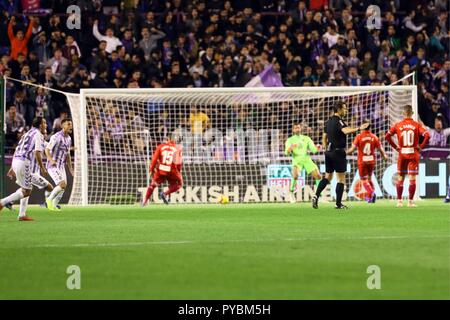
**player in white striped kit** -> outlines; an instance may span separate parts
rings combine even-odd
[[[46,178],[42,177],[39,166],[37,161],[32,161],[31,168],[32,171],[31,184],[39,189],[45,189],[45,199],[47,199],[53,190],[53,186]],[[20,208],[27,208],[29,197],[20,199],[21,207]],[[15,174],[12,168],[8,171],[7,176],[14,180]],[[8,203],[10,204],[5,204],[5,207],[13,211],[13,203]],[[45,150],[47,143],[44,139],[41,150]],[[40,206],[46,206],[46,202],[42,205]]]
[[[32,188],[32,168],[36,161],[43,175],[47,173],[42,161],[43,143],[45,133],[47,128],[47,124],[45,119],[41,117],[37,117],[33,121],[32,127],[21,139],[15,151],[12,164],[12,170],[16,178],[16,182],[20,187],[16,192],[0,200],[0,210],[2,210],[4,206],[10,203],[13,203],[24,198],[28,198],[31,194]],[[18,220],[21,221],[31,221],[34,220],[26,215],[26,208],[28,201],[21,201],[20,210]]]
[[[55,187],[49,196],[46,200],[48,210],[56,211],[60,211],[59,203],[67,186],[67,182],[65,164],[67,163],[71,175],[73,176],[73,168],[70,154],[70,150],[72,142],[70,135],[72,132],[72,121],[69,119],[64,119],[61,123],[62,130],[51,137],[49,143],[45,149],[45,151],[47,158],[47,169],[49,174],[55,183]]]

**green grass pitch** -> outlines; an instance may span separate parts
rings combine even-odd
[[[82,208],[64,207],[63,212],[56,214],[34,206],[30,207],[29,214],[37,220],[33,222],[16,222],[16,215],[4,209],[0,214],[0,299],[281,299],[450,299],[450,208],[440,200],[419,201],[419,208],[395,208],[392,201],[380,201],[374,205],[363,203],[348,203],[351,208],[347,211],[335,211],[331,204],[322,204],[319,210],[313,210],[309,204],[255,204],[150,206],[143,209],[137,206],[96,207]],[[68,290],[66,286],[68,265],[78,265],[81,271],[81,290]],[[375,264],[381,269],[381,290],[368,290],[367,285],[367,267]]]

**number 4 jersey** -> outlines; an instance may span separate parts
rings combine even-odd
[[[353,141],[353,145],[357,148],[358,152],[358,165],[367,164],[371,165],[375,164],[375,151],[381,148],[380,142],[377,136],[367,130],[365,130],[358,134]]]
[[[417,122],[411,118],[406,118],[393,125],[389,131],[386,136],[387,141],[391,144],[392,147],[398,149],[400,157],[404,159],[412,159],[420,157],[419,145],[419,137],[422,136],[425,138],[420,146],[422,149],[426,144],[429,138],[429,135],[425,128],[423,127]],[[393,142],[391,136],[397,135],[398,146]]]

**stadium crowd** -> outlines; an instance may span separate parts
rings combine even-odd
[[[284,86],[333,86],[388,85],[415,71],[419,91],[419,115],[424,124],[438,135],[431,143],[444,146],[448,144],[450,115],[449,98],[450,60],[450,33],[447,1],[399,0],[388,1],[374,0],[311,0],[307,1],[287,0],[236,0],[230,1],[214,0],[130,1],[108,0],[49,1],[41,0],[39,14],[23,14],[20,0],[0,0],[0,32],[6,36],[0,37],[0,74],[21,80],[75,94],[81,88],[147,88],[170,87],[242,87],[270,64],[281,78]],[[43,115],[49,123],[49,134],[59,130],[61,120],[70,115],[64,95],[8,80],[6,91],[7,111],[5,115],[7,146],[11,152],[20,137],[29,127],[34,115]],[[381,28],[368,28],[369,19],[366,11],[369,4],[377,4],[381,10]],[[67,6],[77,4],[81,10],[81,25],[75,29],[77,15],[66,15]],[[412,77],[400,82],[411,85]],[[236,116],[245,114],[236,109]]]

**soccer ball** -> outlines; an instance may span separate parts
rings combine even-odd
[[[217,200],[219,204],[225,204],[229,203],[229,197],[224,195],[220,195],[218,198],[218,200]]]

